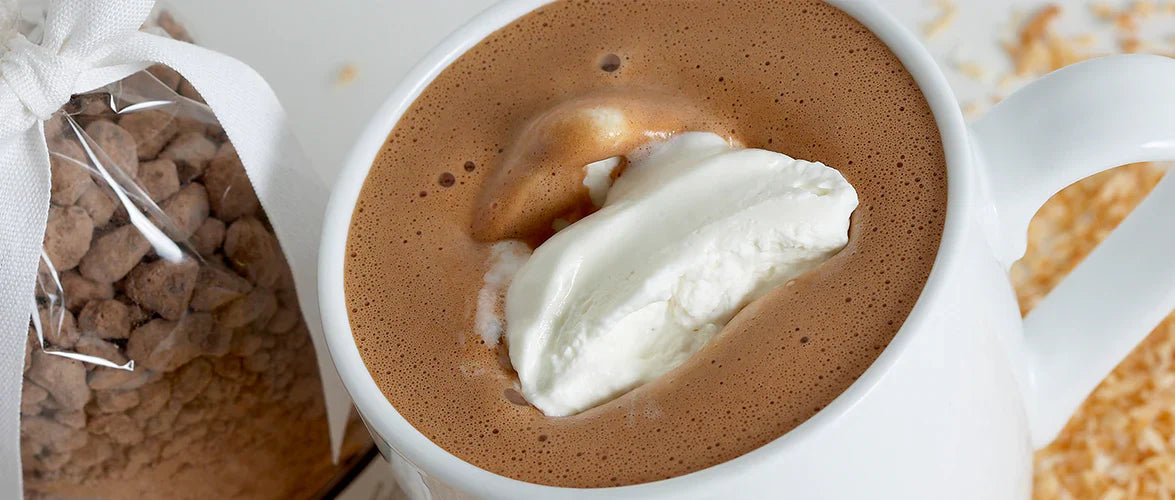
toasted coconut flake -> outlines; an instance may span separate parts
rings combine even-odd
[[[1098,38],[1095,33],[1084,33],[1073,36],[1071,40],[1074,44],[1082,48],[1088,48],[1096,45]]]
[[[987,68],[978,63],[969,61],[956,62],[956,68],[963,74],[976,81],[986,81],[988,73]]]
[[[950,28],[954,23],[958,14],[957,6],[952,1],[946,0],[937,0],[935,3],[941,13],[932,21],[923,26],[924,36],[928,39],[934,39]]]
[[[1091,5],[1090,8],[1091,12],[1097,17],[1105,21],[1111,20],[1116,16],[1117,12],[1115,9],[1108,4],[1103,2],[1099,2]]]
[[[1125,11],[1117,14],[1114,19],[1114,24],[1117,29],[1128,34],[1133,34],[1137,32],[1138,26],[1137,17],[1133,11]]]
[[[1044,38],[1049,32],[1052,22],[1056,20],[1062,13],[1061,7],[1055,4],[1050,4],[1041,9],[1026,22],[1020,33],[1020,44],[1026,44],[1033,40]]]
[[[1130,11],[1143,19],[1148,19],[1154,16],[1158,13],[1158,7],[1153,1],[1147,0],[1137,0],[1131,4]]]
[[[353,83],[358,78],[359,72],[358,67],[352,63],[345,63],[338,71],[335,77],[334,84],[338,87],[348,86]]]

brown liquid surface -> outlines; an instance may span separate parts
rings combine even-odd
[[[832,7],[813,1],[677,1],[641,2],[555,2],[499,30],[453,63],[426,89],[394,129],[365,182],[350,228],[345,284],[353,332],[366,365],[387,397],[409,422],[444,449],[481,468],[524,481],[561,486],[596,487],[639,483],[677,476],[735,458],[786,433],[832,401],[870,365],[903,323],[925,283],[940,242],[946,196],[945,162],[938,130],[920,90],[893,54],[859,23]],[[485,346],[474,326],[474,315],[492,239],[506,235],[540,242],[553,217],[583,215],[582,165],[626,144],[606,143],[567,124],[535,127],[554,110],[598,100],[624,108],[636,129],[708,131],[839,169],[857,190],[861,202],[853,217],[848,247],[824,266],[748,305],[713,341],[682,366],[616,400],[572,417],[550,418],[529,406],[512,403],[513,376],[503,367],[501,350]],[[648,106],[645,99],[664,99],[681,104]]]

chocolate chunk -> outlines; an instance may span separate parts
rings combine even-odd
[[[171,385],[169,381],[165,379],[161,379],[143,386],[138,390],[140,401],[138,406],[131,410],[130,415],[138,421],[144,421],[149,418],[156,415],[167,403],[170,398],[171,392]]]
[[[252,289],[252,285],[245,279],[228,270],[209,264],[200,268],[197,278],[195,288],[190,305],[191,309],[198,311],[212,311],[244,295]]]
[[[181,182],[187,182],[201,175],[217,152],[217,145],[205,136],[203,132],[185,132],[175,137],[159,155],[159,158],[173,161],[177,167]]]
[[[241,359],[235,356],[225,356],[214,359],[214,371],[219,376],[231,380],[239,380],[243,373]]]
[[[82,259],[79,270],[84,277],[99,283],[110,283],[122,279],[151,249],[150,243],[144,238],[136,227],[132,225],[125,225],[105,234],[97,239]]]
[[[212,135],[210,130],[213,126],[205,120],[200,118],[184,116],[177,116],[176,121],[180,134],[191,133],[196,133],[208,135]],[[195,178],[202,174],[202,172],[181,172],[191,174]]]
[[[111,164],[103,166],[109,171],[121,170],[128,177],[132,179],[138,175],[139,160],[135,138],[128,131],[111,121],[103,119],[95,121],[85,127],[85,132],[99,148],[98,160],[104,162],[108,160]]]
[[[106,391],[97,391],[94,396],[95,402],[99,410],[104,413],[113,413],[124,412],[136,406],[141,402],[138,393],[134,390],[108,390]]]
[[[152,313],[135,304],[128,304],[127,306],[129,323],[130,323],[132,329],[143,324],[148,320],[152,318]],[[129,298],[123,297],[121,299],[129,300]]]
[[[205,103],[203,98],[187,79],[180,82],[178,91],[181,95],[194,101],[201,103]]]
[[[225,143],[211,161],[204,175],[204,183],[208,191],[212,214],[226,222],[231,222],[242,216],[255,214],[260,208],[259,201],[244,168],[231,143]]]
[[[193,41],[189,33],[184,26],[175,19],[169,11],[161,11],[156,19],[156,23],[173,39],[189,43]]]
[[[162,259],[152,262],[146,262],[138,265],[128,275],[125,285],[125,293],[139,305],[157,313],[165,319],[178,320],[186,312],[194,290],[199,267],[194,260],[187,259],[174,263]]]
[[[179,369],[172,390],[171,399],[182,404],[188,403],[202,392],[212,379],[213,368],[210,362],[202,358],[194,361]]]
[[[190,240],[193,246],[199,254],[207,258],[213,256],[221,246],[223,242],[226,230],[225,224],[217,218],[208,217],[204,222],[193,234]]]
[[[165,459],[170,459],[185,454],[191,447],[195,443],[207,433],[207,427],[201,426],[192,426],[193,418],[199,410],[190,410],[185,408],[184,412],[180,414],[176,422],[176,427],[182,430],[171,437],[169,441],[164,444],[161,449],[160,456]]]
[[[24,417],[21,422],[21,430],[22,436],[26,436],[33,441],[41,444],[56,453],[66,453],[84,447],[88,439],[88,434],[82,431],[76,430],[56,422],[46,417],[38,416]]]
[[[247,332],[242,334],[234,336],[231,349],[232,353],[243,358],[249,357],[253,355],[262,348],[263,338],[257,333]]]
[[[80,409],[91,399],[91,391],[86,382],[86,370],[81,362],[74,360],[37,351],[32,353],[32,365],[27,375],[29,379],[46,390],[62,408],[71,409]]]
[[[271,333],[278,334],[283,334],[288,332],[293,329],[301,318],[299,310],[291,308],[281,307],[275,314],[266,325],[266,330]]]
[[[178,230],[178,234],[172,235],[176,240],[186,240],[202,225],[209,215],[209,207],[207,193],[204,187],[197,183],[190,183],[170,198],[164,201],[161,205],[162,210],[168,217],[172,225]]]
[[[103,415],[96,417],[90,422],[89,429],[96,434],[104,435],[110,438],[114,442],[125,445],[132,445],[137,444],[144,439],[144,432],[128,415],[117,413]]]
[[[216,311],[217,324],[225,328],[237,328],[256,321],[266,322],[277,312],[277,300],[273,292],[258,287],[249,293],[230,302]]]
[[[155,109],[140,111],[124,114],[119,121],[119,125],[131,134],[137,146],[137,155],[139,160],[149,160],[155,158],[160,152],[175,136],[178,131],[176,122],[172,115],[169,111]]]
[[[247,216],[237,220],[230,225],[226,233],[224,250],[234,270],[258,286],[273,287],[280,279],[285,265],[278,243],[272,234],[267,231],[262,223],[255,218]]]
[[[21,402],[20,411],[22,415],[36,415],[41,413],[41,404],[48,396],[48,392],[42,388],[34,384],[25,382],[23,385],[21,395]]]
[[[170,197],[179,191],[180,187],[176,166],[172,161],[165,159],[161,159],[141,163],[137,183],[150,197],[154,201],[158,203]]]
[[[68,207],[50,206],[47,223],[43,241],[43,247],[46,255],[57,271],[64,271],[76,267],[89,250],[93,233],[93,222],[85,209],[75,206]]]
[[[178,89],[180,83],[183,79],[181,75],[173,69],[165,65],[157,64],[147,68],[147,71],[166,87],[174,91]]]
[[[86,118],[91,119],[112,116],[114,112],[111,106],[111,96],[110,92],[95,91],[88,93],[75,95],[63,106],[63,110],[77,118]]]
[[[145,426],[146,435],[155,436],[163,433],[172,430],[176,419],[183,407],[184,406],[176,401],[169,401],[164,408],[155,415],[147,419]]]
[[[76,429],[84,429],[87,419],[84,411],[56,411],[53,415],[54,421],[71,428]]]
[[[192,340],[206,337],[213,326],[212,316],[207,313],[190,313],[178,321],[159,319],[153,320],[139,327],[132,332],[127,348],[127,354],[141,366],[154,371],[170,372],[184,365],[201,354],[201,349]]]
[[[177,427],[186,428],[201,422],[208,416],[208,409],[198,403],[184,405],[184,411],[179,414],[176,420]],[[165,445],[164,452],[166,454],[168,445]],[[205,390],[208,389],[206,385]]]
[[[148,382],[150,378],[150,374],[139,366],[133,371],[104,367],[97,367],[87,376],[87,383],[90,388],[94,390],[127,389],[132,389],[137,388]]]
[[[80,338],[75,347],[75,351],[79,353],[103,359],[119,365],[125,364],[128,360],[119,347],[114,344],[96,336],[85,335]]]
[[[75,203],[82,194],[94,186],[84,151],[76,140],[61,139],[50,143],[51,201],[56,204],[63,205],[70,205]]]
[[[74,316],[66,309],[59,306],[38,308],[38,312],[42,330],[46,341],[54,347],[63,348],[70,348],[74,347],[80,336]]]
[[[128,338],[130,330],[129,312],[126,305],[116,300],[109,299],[93,300],[86,304],[79,316],[78,321],[79,328],[84,334],[93,336],[99,339],[123,339]]]
[[[53,473],[62,469],[69,462],[71,458],[69,453],[49,453],[35,456],[31,461],[33,469],[39,471],[44,475],[47,473]],[[57,477],[55,474],[47,474],[47,477],[52,478]]]
[[[194,337],[192,340],[205,356],[219,357],[229,353],[231,348],[234,331],[221,325],[217,326],[206,332],[203,337]]]
[[[271,355],[267,352],[258,352],[244,359],[243,363],[243,367],[248,371],[256,373],[263,372],[269,368],[271,359]]]
[[[111,458],[114,453],[110,440],[106,438],[96,437],[91,437],[85,446],[73,452],[71,458],[71,463],[83,467],[92,467],[100,464]]]
[[[106,225],[111,219],[117,206],[114,194],[109,192],[106,188],[93,184],[76,200],[76,206],[85,210],[90,217],[95,228],[99,228]]]
[[[155,463],[159,457],[162,446],[161,440],[145,440],[145,441],[127,450],[126,457],[125,474],[136,474]]]
[[[86,305],[89,301],[99,299],[108,299],[114,297],[114,290],[110,283],[100,283],[92,281],[83,277],[75,271],[68,271],[59,275],[67,308],[76,312]]]

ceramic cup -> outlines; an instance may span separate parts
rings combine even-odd
[[[898,57],[921,87],[937,121],[947,159],[948,203],[941,248],[921,296],[895,338],[863,375],[832,403],[792,431],[745,455],[691,474],[646,484],[600,489],[555,488],[518,481],[473,466],[437,446],[406,421],[382,394],[362,361],[350,329],[343,285],[345,245],[353,208],[375,156],[404,110],[449,63],[489,34],[547,2],[543,0],[507,0],[488,9],[447,38],[405,77],[358,139],[334,189],[326,219],[320,255],[320,301],[330,353],[367,426],[394,467],[400,483],[412,498],[580,499],[711,498],[1029,498],[1031,487],[1033,450],[1049,443],[1088,393],[1175,305],[1175,180],[1165,178],[1125,222],[1022,321],[1006,270],[1025,251],[1027,222],[1049,196],[1078,179],[1124,163],[1175,159],[1175,59],[1140,55],[1113,56],[1077,64],[1047,75],[1004,100],[971,127],[966,126],[950,88],[927,50],[887,12],[868,0],[829,1],[871,29]]]

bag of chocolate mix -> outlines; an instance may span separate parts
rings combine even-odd
[[[341,471],[371,447],[365,431],[352,424],[338,463],[332,462],[319,368],[285,256],[232,142],[193,86],[168,66],[156,65],[92,92],[76,95],[44,125],[51,170],[50,202],[34,298],[36,310],[28,327],[20,412],[21,453],[26,497],[147,498],[310,498],[322,492]],[[164,12],[148,28],[189,42],[187,33]]]

